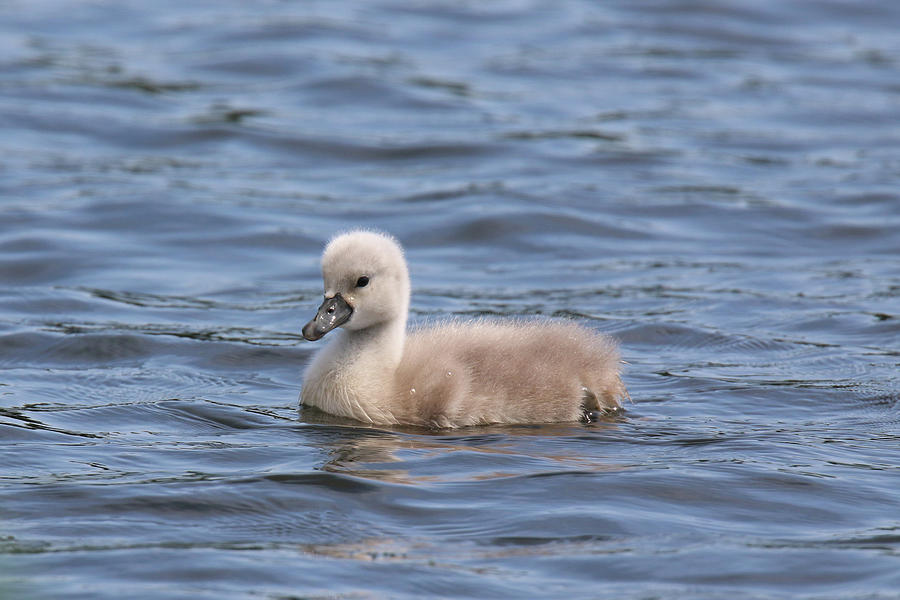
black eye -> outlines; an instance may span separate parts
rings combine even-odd
[[[356,287],[365,287],[369,282],[369,277],[365,276],[363,276],[358,279],[356,283]]]

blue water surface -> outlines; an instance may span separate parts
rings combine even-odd
[[[570,0],[257,2],[11,0],[0,9],[0,598],[597,598],[900,599],[900,37],[900,4],[880,1]],[[632,402],[624,415],[596,423],[432,430],[377,428],[297,411],[303,369],[318,348],[298,333],[322,297],[318,253],[332,234],[360,225],[390,231],[405,245],[413,280],[412,321],[480,316],[569,318],[620,340]]]

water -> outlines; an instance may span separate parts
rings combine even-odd
[[[0,543],[0,596],[12,598],[900,598],[900,377],[900,35],[900,5],[890,2],[565,1],[429,2],[77,2],[29,0],[0,5]],[[418,322],[454,315],[569,317],[621,340],[633,402],[624,416],[600,423],[433,431],[371,428],[296,411],[303,367],[318,347],[298,335],[320,301],[318,254],[331,234],[356,225],[389,230],[405,244],[413,276],[412,318]]]

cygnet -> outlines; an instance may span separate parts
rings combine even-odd
[[[354,231],[333,237],[321,255],[325,297],[315,317],[303,327],[303,337],[313,342],[335,329],[340,329],[330,343],[318,352],[305,371],[300,404],[315,407],[327,413],[379,425],[410,425],[434,428],[451,428],[487,424],[518,424],[594,420],[602,414],[618,410],[627,393],[620,377],[620,358],[614,340],[570,321],[484,320],[453,321],[407,333],[410,280],[401,245],[390,235],[369,231]]]

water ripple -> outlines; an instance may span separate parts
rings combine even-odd
[[[897,576],[898,318],[900,223],[897,208],[898,5],[888,2],[827,3],[619,2],[500,0],[491,3],[235,2],[81,3],[39,1],[0,3],[0,422],[2,597],[225,597],[684,598],[895,597]],[[297,407],[304,369],[318,346],[298,336],[322,296],[319,252],[333,233],[353,227],[384,228],[404,243],[413,281],[411,313],[416,324],[469,315],[575,320],[620,340],[631,398],[625,411],[596,423],[482,427],[450,432],[371,427]]]

